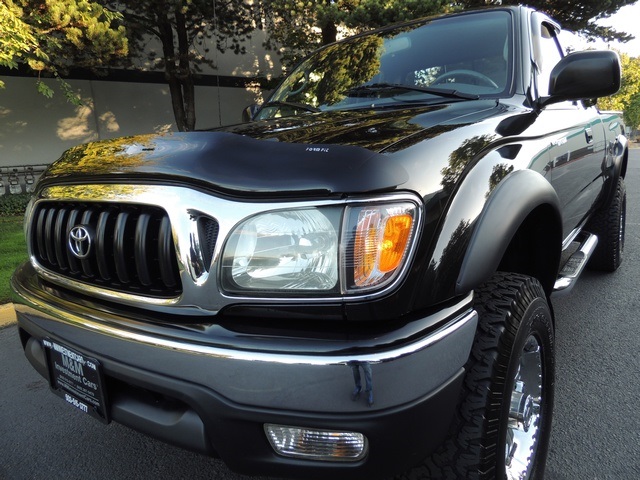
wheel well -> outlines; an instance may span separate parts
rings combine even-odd
[[[532,211],[525,219],[512,238],[499,264],[499,270],[524,274],[537,278],[548,296],[551,294],[557,276],[561,254],[562,233],[560,223],[557,214],[550,205],[541,205]]]
[[[624,153],[621,166],[620,175],[622,178],[626,178],[627,167],[628,161],[629,152],[628,148],[626,148]]]

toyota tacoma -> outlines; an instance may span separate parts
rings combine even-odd
[[[423,478],[537,478],[542,476],[549,442],[554,394],[554,317],[549,298],[569,291],[585,267],[614,272],[623,258],[628,148],[620,115],[597,110],[595,99],[617,92],[621,75],[618,55],[610,50],[566,53],[559,40],[560,28],[551,18],[523,6],[456,13],[398,25],[358,35],[316,50],[289,73],[264,104],[245,109],[245,123],[209,131],[132,136],[92,143],[70,149],[41,176],[25,217],[29,258],[11,278],[20,336],[27,359],[64,401],[104,423],[115,421],[175,445],[222,458],[232,470],[244,473],[303,478],[381,478],[397,474]]]

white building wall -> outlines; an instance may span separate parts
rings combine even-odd
[[[37,93],[35,78],[0,76],[6,87],[0,90],[0,194],[24,192],[43,168],[56,159],[67,149],[80,143],[123,136],[176,130],[168,86],[164,83],[144,83],[98,80],[67,80],[83,101],[81,107],[69,103],[60,91],[55,80],[44,80],[56,92],[52,98],[48,99]],[[258,89],[205,86],[196,86],[196,128],[204,129],[241,122],[241,111],[249,104],[262,102],[264,94]],[[281,67],[276,55],[262,49],[262,32],[257,31],[247,43],[248,51],[245,55],[212,53],[218,69],[202,72],[208,75],[224,75],[230,77],[250,77],[280,75]]]
[[[70,84],[82,100],[82,106],[76,106],[68,102],[59,91],[49,100],[36,92],[35,80],[31,78],[5,76],[0,78],[7,87],[0,91],[0,166],[49,163],[60,156],[63,151],[79,143],[135,134],[172,131],[176,130],[168,86],[164,84],[78,80],[69,80]],[[242,108],[261,99],[260,93],[241,88],[221,88],[205,86],[196,86],[196,107],[197,129],[204,129],[241,122]],[[52,89],[57,87],[56,82],[47,80]]]

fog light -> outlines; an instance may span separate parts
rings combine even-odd
[[[359,433],[313,429],[278,425],[266,424],[264,428],[271,445],[277,453],[284,456],[323,461],[358,461],[366,455],[367,449],[367,441],[365,436]]]

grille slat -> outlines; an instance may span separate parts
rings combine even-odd
[[[54,241],[54,233],[53,228],[56,211],[52,208],[47,212],[45,224],[45,236],[44,240],[45,244],[46,256],[49,262],[53,265],[57,265],[55,256]]]
[[[113,242],[114,250],[114,257],[117,276],[122,284],[128,284],[130,280],[127,264],[127,257],[125,247],[125,243],[126,239],[125,235],[127,222],[129,214],[126,212],[120,212],[118,215],[114,232],[114,238]]]
[[[140,215],[136,224],[135,237],[135,263],[138,276],[143,285],[148,286],[151,284],[151,273],[149,270],[149,264],[147,260],[147,254],[151,253],[148,247],[155,246],[153,243],[148,241],[150,222],[150,216],[146,213]]]
[[[46,209],[41,209],[38,214],[33,218],[36,218],[36,229],[35,227],[37,250],[40,258],[46,258],[45,228],[45,221],[47,213]]]
[[[90,278],[94,277],[94,269],[92,264],[96,262],[95,255],[93,258],[89,257],[80,259],[80,262],[84,275]],[[88,209],[83,212],[81,221],[82,225],[89,226],[91,225],[91,221],[94,215],[92,210]]]
[[[75,274],[79,273],[79,269],[78,262],[76,258],[68,247],[68,232],[78,223],[79,211],[78,209],[72,209],[69,215],[66,226],[65,232],[65,236],[62,240],[66,247],[65,250],[70,273]]]
[[[126,205],[98,203],[42,202],[36,208],[33,217],[31,250],[41,266],[60,275],[103,288],[130,293],[161,297],[174,297],[182,293],[170,221],[165,211],[158,207],[139,205]],[[75,227],[80,227],[91,236],[91,245],[88,249],[89,253],[86,258],[80,259],[74,255],[69,246],[70,231]],[[80,242],[83,248],[87,248],[87,243]]]
[[[55,241],[55,255],[57,263],[62,270],[67,269],[66,252],[65,254],[66,244],[65,240],[66,236],[65,226],[66,228],[65,219],[67,213],[66,209],[59,209],[57,213],[55,224],[54,243]]]
[[[108,246],[108,242],[106,241],[107,231],[107,227],[110,216],[110,212],[106,210],[99,213],[97,225],[95,242],[96,250],[96,256],[99,275],[105,280],[111,280],[111,274],[109,266],[109,261],[111,257],[110,252],[107,250]]]
[[[174,287],[177,277],[175,271],[174,264],[168,261],[171,257],[170,253],[173,245],[172,239],[171,226],[167,217],[163,217],[160,223],[158,239],[158,254],[160,274],[163,281],[168,287]]]

